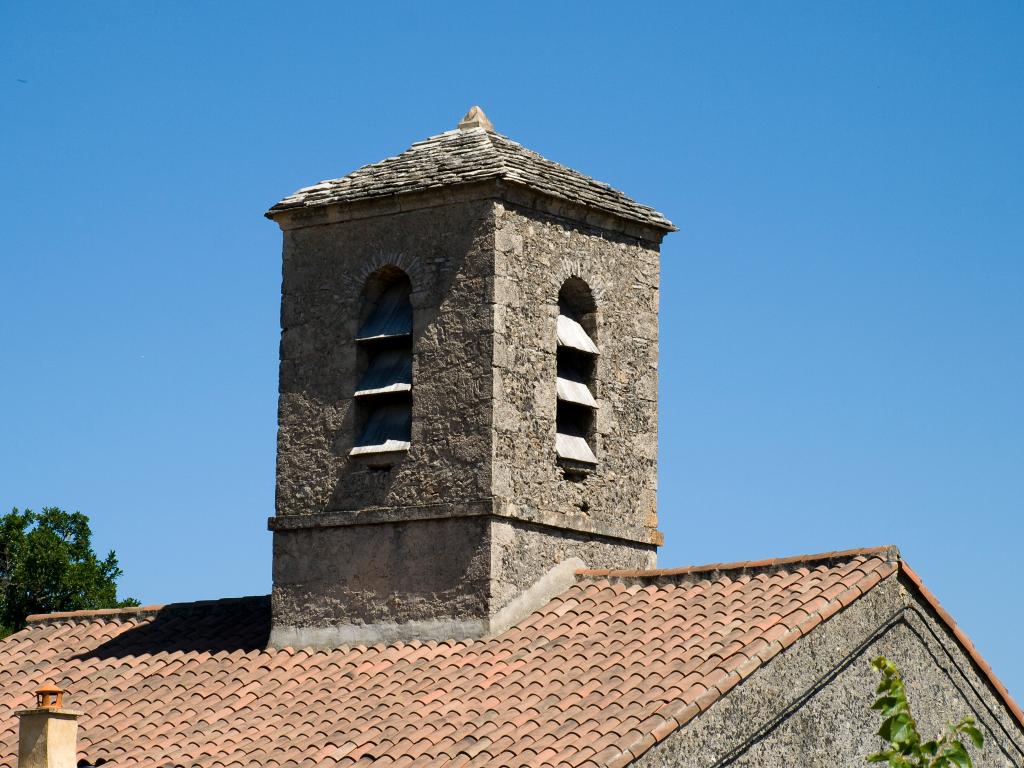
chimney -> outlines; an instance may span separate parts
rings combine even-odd
[[[63,708],[64,691],[55,685],[47,684],[36,691],[36,708],[16,712],[20,720],[18,768],[77,768],[77,720],[81,713]]]

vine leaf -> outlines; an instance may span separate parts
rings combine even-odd
[[[877,698],[870,708],[879,712],[883,719],[878,734],[890,747],[865,757],[868,763],[886,763],[892,768],[974,768],[967,748],[959,737],[964,736],[978,749],[983,748],[984,738],[973,717],[963,717],[957,724],[948,726],[945,734],[938,738],[923,742],[910,709],[901,675],[896,665],[884,657],[880,656],[871,661],[872,666],[881,673],[882,678],[876,688]]]

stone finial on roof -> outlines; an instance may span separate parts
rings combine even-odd
[[[459,122],[457,128],[460,130],[466,130],[474,128],[483,128],[489,131],[494,131],[493,125],[479,106],[474,105]]]

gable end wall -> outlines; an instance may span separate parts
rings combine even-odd
[[[881,653],[899,665],[906,682],[912,710],[926,739],[939,732],[947,722],[972,713],[986,735],[986,746],[974,763],[985,768],[1024,766],[1024,730],[948,629],[903,577],[893,576],[770,661],[703,713],[631,763],[639,768],[709,768],[721,766],[752,768],[795,764],[805,768],[866,766],[865,756],[884,746],[875,734],[880,721],[870,708],[879,676],[870,666],[870,660]]]

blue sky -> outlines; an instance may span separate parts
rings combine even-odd
[[[0,2],[0,276],[5,314],[0,361],[0,505],[79,509],[92,517],[99,548],[116,548],[124,568],[123,591],[151,603],[267,592],[274,464],[280,234],[261,212],[294,189],[399,152],[414,141],[451,128],[470,105],[479,102],[502,133],[661,209],[681,227],[663,248],[660,514],[667,541],[658,561],[667,566],[897,543],[1019,699],[1024,697],[1018,640],[1024,628],[1017,581],[1024,528],[1024,61],[1024,5],[944,3],[481,4],[24,3]]]

